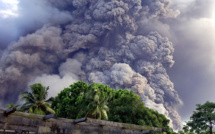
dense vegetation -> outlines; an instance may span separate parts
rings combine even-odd
[[[174,133],[172,129],[168,125],[169,121],[164,115],[160,114],[156,111],[145,107],[143,102],[141,102],[140,96],[136,95],[133,91],[125,90],[117,90],[109,88],[109,86],[101,84],[96,84],[94,83],[89,85],[82,81],[73,84],[61,91],[55,98],[51,98],[47,99],[48,91],[49,87],[44,87],[41,83],[37,83],[30,86],[30,92],[23,92],[21,95],[21,100],[25,102],[18,111],[20,111],[37,114],[42,114],[44,115],[52,113],[56,113],[57,117],[69,118],[74,119],[85,117],[87,117],[118,122],[135,124],[140,125],[144,125],[153,127],[166,128],[166,132],[169,134]],[[196,110],[190,118],[191,120],[186,123],[182,130],[177,133],[181,134],[192,134],[196,133],[205,134],[209,133],[212,134],[212,129],[215,124],[215,103],[207,101],[205,104],[197,104]],[[12,103],[4,107],[8,109],[14,107],[19,107],[19,105],[15,105]]]
[[[30,92],[23,92],[21,95],[21,100],[25,102],[19,110],[25,112],[44,115],[52,113],[55,113],[57,117],[60,117],[72,119],[76,119],[86,117],[92,118],[112,121],[126,123],[149,126],[154,127],[165,128],[168,133],[173,133],[173,131],[168,125],[169,121],[164,115],[160,114],[156,111],[145,107],[143,102],[141,102],[140,96],[136,95],[133,91],[125,90],[117,90],[109,88],[109,86],[101,84],[88,84],[82,81],[79,81],[62,90],[55,98],[51,98],[47,99],[48,91],[49,87],[44,87],[41,83],[37,83],[30,86]],[[5,108],[17,107],[19,106],[12,103]]]
[[[215,103],[207,101],[205,104],[197,104],[196,111],[194,111],[192,116],[190,118],[191,120],[187,122],[185,126],[183,127],[183,131],[178,131],[182,134],[184,133],[188,133],[192,134],[195,133],[202,134],[206,134],[210,133],[210,134],[214,133],[212,131],[213,127],[215,124]]]
[[[144,106],[145,103],[141,102],[139,95],[135,95],[133,91],[125,90],[117,90],[109,88],[109,86],[101,84],[96,84],[94,83],[90,85],[82,81],[72,84],[70,87],[63,90],[55,97],[55,101],[52,102],[52,107],[55,111],[57,116],[59,117],[75,119],[76,118],[88,117],[119,122],[127,123],[131,123],[139,125],[144,125],[163,128],[170,130],[168,126],[169,120],[163,115],[155,111]]]

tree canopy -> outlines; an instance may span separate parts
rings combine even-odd
[[[191,130],[196,132],[197,133],[205,132],[209,130],[210,134],[212,134],[212,126],[215,125],[215,104],[214,102],[210,102],[208,101],[204,104],[197,104],[196,107],[197,105],[196,111],[194,111],[192,116],[190,117],[191,121],[187,122],[187,127],[188,125],[191,129]]]
[[[169,129],[168,125],[169,121],[164,115],[160,114],[156,111],[145,107],[143,102],[141,102],[140,96],[136,95],[133,91],[125,90],[117,90],[109,88],[109,86],[101,84],[96,84],[94,83],[89,85],[82,81],[73,84],[63,90],[57,95],[52,103],[52,108],[56,111],[56,115],[59,117],[76,119],[78,118],[87,117],[107,120],[112,121],[135,124],[140,125],[144,125],[156,127],[167,128]]]
[[[131,123],[140,125],[144,125],[156,127],[161,127],[168,126],[169,121],[164,115],[160,114],[156,111],[153,110],[146,107],[145,107],[143,102],[141,102],[140,96],[136,95],[133,91],[123,90],[121,89],[116,91],[114,96],[111,101],[110,100],[108,105],[110,108],[109,117],[111,121],[122,122],[127,123]]]
[[[30,86],[30,91],[32,92],[25,92],[21,93],[21,100],[25,102],[20,109],[20,111],[22,111],[30,113],[46,115],[46,114],[55,113],[55,112],[52,108],[51,110],[51,105],[49,103],[54,99],[52,98],[46,99],[48,95],[48,91],[49,87],[43,87],[41,83],[37,83]]]
[[[105,89],[105,87],[101,88],[100,86],[93,83],[93,84],[90,85],[84,95],[84,98],[81,111],[85,111],[86,112],[85,117],[89,117],[98,119],[102,119],[108,120],[108,116],[107,113],[109,110],[107,103],[108,99],[110,99],[111,95],[111,93],[106,90],[99,90],[101,89]]]
[[[83,100],[84,94],[86,91],[88,87],[88,84],[84,82],[80,81],[71,85],[67,88],[64,88],[64,90],[60,90],[62,91],[57,95],[52,103],[52,107],[55,111],[57,116],[60,117],[72,119],[77,119],[75,118],[83,117],[85,116],[83,111],[80,110],[83,109]]]

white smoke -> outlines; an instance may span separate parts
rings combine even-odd
[[[166,30],[158,30],[144,27],[154,20],[163,25],[159,20],[160,19],[175,17],[179,14],[179,11],[175,11],[169,8],[170,0],[113,0],[109,1],[103,0],[71,0],[57,2],[49,1],[49,6],[53,6],[59,11],[58,15],[62,13],[69,12],[74,17],[73,21],[66,25],[64,22],[57,22],[63,26],[57,26],[51,22],[52,26],[47,25],[33,33],[19,39],[19,41],[10,45],[1,58],[0,79],[0,87],[2,91],[0,94],[1,101],[8,102],[12,100],[4,96],[12,95],[16,98],[14,93],[18,94],[24,90],[29,83],[41,81],[45,85],[50,87],[51,95],[55,95],[61,90],[79,79],[90,83],[93,82],[101,83],[110,85],[110,87],[118,89],[130,89],[140,96],[147,106],[156,110],[164,114],[171,119],[174,129],[181,129],[180,117],[176,110],[176,106],[182,103],[177,93],[174,89],[174,86],[166,72],[166,67],[170,67],[174,64],[173,57],[174,49],[172,43],[166,38],[157,33]]]
[[[78,82],[76,81],[80,80],[79,76],[76,74],[81,72],[81,68],[80,70],[81,65],[78,61],[70,59],[66,59],[68,60],[60,66],[59,69],[59,75],[51,75],[43,74],[42,76],[38,77],[35,78],[33,82],[30,82],[30,84],[41,82],[42,82],[43,85],[47,87],[48,85],[50,88],[49,97],[56,97],[60,90],[61,90],[68,87],[75,82]]]

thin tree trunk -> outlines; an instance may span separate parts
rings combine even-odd
[[[212,124],[210,124],[210,134],[214,133],[212,131],[213,126],[212,128]]]

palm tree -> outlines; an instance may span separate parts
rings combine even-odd
[[[101,90],[99,90],[97,85],[96,84],[92,84],[87,92],[86,91],[85,98],[88,103],[87,108],[88,111],[85,116],[88,117],[99,119],[100,119],[104,118],[102,119],[108,120],[107,110],[108,112],[109,110],[109,109],[107,105],[107,100],[111,97],[106,95],[108,94],[106,93]]]
[[[51,107],[49,103],[52,101],[53,101],[53,99],[52,97],[46,100],[48,94],[47,90],[48,92],[49,87],[43,87],[41,83],[37,83],[30,86],[30,88],[31,92],[25,92],[21,93],[21,101],[25,101],[25,102],[20,109],[20,111],[22,111],[30,113],[46,115],[47,114],[55,113],[55,112]]]

